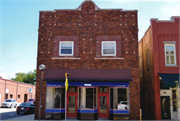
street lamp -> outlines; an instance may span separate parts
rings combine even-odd
[[[42,86],[43,76],[43,72],[45,69],[45,65],[43,64],[42,63],[39,67],[39,68],[41,72],[41,81],[40,90],[40,94],[39,107],[39,121],[41,117],[41,100],[42,90]]]

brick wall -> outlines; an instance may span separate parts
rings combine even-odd
[[[83,9],[73,10],[58,10],[50,12],[40,12],[39,19],[39,28],[38,47],[37,70],[37,82],[36,99],[39,100],[40,88],[40,72],[38,68],[39,64],[45,64],[47,69],[131,69],[131,76],[134,80],[129,84],[130,90],[130,119],[139,119],[140,99],[139,71],[138,46],[138,38],[137,15],[137,11],[124,11],[120,9],[112,10],[101,9],[95,10],[93,9],[98,7],[96,7],[93,2],[86,1],[82,5]],[[71,36],[79,36],[79,49],[77,45],[77,51],[79,50],[79,57],[75,56],[67,59],[56,55],[56,58],[54,58],[55,48],[58,49],[58,47],[55,41],[58,37],[66,36],[67,38]],[[99,54],[100,49],[97,45],[97,43],[101,44],[99,39],[98,41],[98,36],[105,37],[114,37],[111,41],[115,40],[118,44],[117,43],[118,56],[106,57],[102,58]],[[44,118],[45,116],[45,106],[46,86],[46,82],[43,82],[42,101],[42,110],[41,117]],[[36,104],[35,118],[38,119],[38,102]],[[87,11],[84,6],[89,6]]]
[[[139,46],[139,57],[141,57],[142,64],[141,66],[142,70],[142,74],[140,75],[141,89],[141,106],[143,114],[143,119],[151,119],[149,120],[155,119],[155,111],[154,113],[155,107],[154,89],[153,68],[153,57],[152,52],[153,54],[152,37],[152,27],[150,26],[141,40],[140,39]],[[148,71],[148,68],[147,51],[149,54],[150,67]]]
[[[141,65],[142,70],[142,74],[140,75],[141,91],[141,107],[144,115],[143,116],[144,119],[148,119],[161,120],[161,112],[160,91],[160,85],[159,74],[157,73],[179,73],[179,19],[180,17],[173,17],[172,16],[171,21],[160,21],[156,19],[151,19],[151,24],[147,31],[146,30],[145,34],[139,43],[139,55],[142,59],[142,67]],[[176,42],[176,58],[177,66],[171,66],[167,67],[165,63],[165,50],[163,41],[164,42],[168,42]],[[149,50],[150,58],[150,68],[148,72],[147,65],[147,50]]]

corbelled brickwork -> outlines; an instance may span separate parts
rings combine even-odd
[[[139,78],[138,39],[137,15],[137,11],[124,11],[120,9],[112,10],[100,9],[91,1],[85,1],[78,9],[74,10],[58,10],[46,12],[40,12],[39,19],[39,28],[38,47],[37,70],[37,83],[36,100],[39,101],[40,87],[40,79],[41,75],[38,66],[41,64],[45,64],[47,69],[131,69],[131,76],[133,79],[129,86],[130,94],[130,118],[135,120],[139,119],[140,99],[140,85]],[[104,39],[112,39],[108,41],[116,41],[117,56],[101,56],[101,41]],[[75,53],[73,57],[64,57],[59,56],[59,41],[67,41],[74,41],[74,53]],[[45,108],[46,86],[46,82],[43,82],[42,101],[42,109],[41,118],[45,119]],[[39,103],[36,103],[35,119],[38,119],[38,115]]]

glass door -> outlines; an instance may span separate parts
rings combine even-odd
[[[98,102],[98,117],[101,118],[109,118],[109,90],[108,92],[109,88],[107,87],[99,87]],[[107,88],[107,93],[106,91],[104,92],[103,90],[103,93],[101,88]]]
[[[77,94],[76,87],[71,87],[68,89],[67,96],[67,117],[77,117]]]
[[[164,119],[171,119],[170,110],[170,100],[169,96],[161,96],[161,118]]]

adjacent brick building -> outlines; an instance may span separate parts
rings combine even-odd
[[[15,99],[17,102],[18,103],[26,102],[28,99],[33,99],[31,98],[35,99],[35,92],[36,90],[35,85],[33,85],[25,83],[14,81],[6,79],[3,79],[1,76],[0,79],[0,103],[1,103],[6,99]]]
[[[177,115],[176,114],[177,109],[176,108],[172,101],[173,96],[175,93],[173,89],[176,86],[175,81],[179,81],[179,32],[180,34],[179,27],[180,17],[176,16],[178,17],[173,16],[170,21],[163,21],[156,19],[151,19],[150,24],[150,26],[139,43],[139,50],[140,68],[140,72],[141,94],[141,106],[143,114],[143,119],[154,119],[158,120],[163,119],[176,119]]]
[[[37,68],[36,101],[37,99],[35,114],[35,119],[39,119],[39,108],[41,76],[40,70],[38,68],[40,64],[44,64],[46,67],[43,79],[42,90],[42,98],[41,119],[49,118],[56,119],[63,119],[65,116],[65,91],[64,87],[65,77],[65,73],[70,73],[69,80],[69,88],[67,94],[67,118],[74,117],[78,119],[96,119],[100,118],[119,119],[131,119],[135,120],[139,119],[140,99],[139,63],[138,54],[138,37],[137,10],[107,9],[100,9],[92,0],[85,0],[77,9],[71,10],[40,11],[39,18],[39,25]]]

